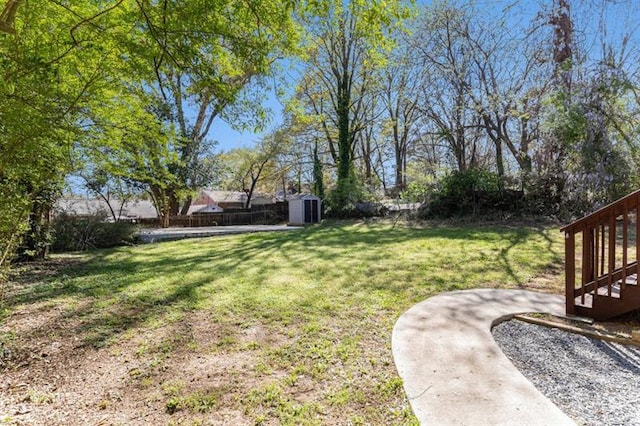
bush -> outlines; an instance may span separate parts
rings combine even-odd
[[[96,214],[82,217],[72,216],[64,213],[54,219],[53,223],[54,233],[54,240],[52,246],[53,252],[76,251],[82,251],[99,248],[108,248],[132,243],[135,238],[135,233],[137,229],[134,224],[125,222],[104,222],[105,215],[101,214]]]
[[[442,217],[446,218],[456,216],[474,215],[496,211],[518,211],[521,207],[523,195],[521,191],[505,190],[498,175],[487,170],[481,169],[471,169],[461,172],[454,172],[444,177],[438,184],[434,192],[432,201],[423,209],[423,215],[430,217]]]
[[[361,213],[357,211],[356,204],[367,202],[372,200],[372,196],[366,192],[363,184],[355,177],[347,179],[339,186],[333,189],[328,193],[324,203],[325,209],[324,213],[325,217],[338,218],[357,218],[361,217]]]
[[[400,194],[401,198],[407,202],[416,203],[424,203],[428,198],[430,191],[430,185],[424,182],[419,182],[415,181],[409,183],[405,191]]]

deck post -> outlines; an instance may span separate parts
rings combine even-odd
[[[608,277],[607,281],[608,291],[607,289],[608,295],[610,298],[612,294],[612,287],[614,283],[612,275],[613,275],[615,269],[616,245],[616,218],[615,214],[612,214],[609,219],[608,235],[609,239],[608,244],[608,268],[607,273]],[[623,269],[625,269],[627,265],[623,265]]]
[[[566,315],[575,315],[575,237],[573,232],[566,231],[565,235],[565,286],[566,292],[565,296],[566,304]]]
[[[599,237],[598,230],[592,227],[588,227],[582,231],[582,262],[581,287],[583,287],[594,280],[594,276],[598,276],[595,272],[598,267],[598,263],[597,259],[598,253],[598,239]],[[575,245],[572,249],[575,259]]]

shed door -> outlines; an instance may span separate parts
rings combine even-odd
[[[318,210],[318,200],[314,200],[311,200],[312,220],[313,223],[319,223]]]
[[[311,223],[312,221],[312,200],[304,200],[304,223]]]

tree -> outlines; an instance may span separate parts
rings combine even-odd
[[[496,170],[501,178],[505,178],[505,165],[507,161],[503,152],[504,147],[510,155],[512,163],[514,159],[522,181],[522,186],[526,187],[532,168],[531,147],[539,140],[539,120],[540,100],[546,96],[550,87],[551,71],[547,65],[549,61],[535,38],[535,31],[528,31],[522,35],[515,34],[506,16],[501,16],[499,20],[491,22],[490,26],[478,24],[465,28],[462,34],[468,45],[478,86],[476,90],[467,90],[481,118],[481,125],[495,147]]]
[[[357,135],[362,130],[361,121],[362,107],[370,76],[370,71],[365,64],[366,46],[357,17],[349,10],[333,10],[333,16],[318,30],[318,44],[312,54],[313,67],[305,79],[306,88],[313,87],[313,92],[308,90],[304,92],[314,113],[323,116],[322,124],[331,154],[337,170],[336,206],[338,210],[348,208],[348,198],[354,178],[352,165],[354,148]]]
[[[207,137],[212,121],[220,116],[238,126],[256,126],[263,120],[246,88],[268,73],[277,58],[295,50],[300,30],[294,12],[306,13],[306,2],[265,0],[242,2],[223,0],[209,2],[164,0],[157,2],[127,0],[107,1],[46,2],[42,3],[7,1],[0,17],[0,67],[0,179],[2,183],[0,264],[11,258],[24,233],[31,227],[24,253],[41,258],[46,251],[46,224],[48,213],[66,175],[72,168],[75,149],[82,144],[85,161],[94,163],[117,177],[125,176],[151,194],[161,215],[166,218],[181,205],[185,212],[193,188],[211,180],[210,156],[212,143]],[[319,11],[323,2],[313,2],[313,11]]]
[[[215,4],[196,2],[166,2],[155,4],[139,4],[143,17],[143,42],[153,47],[150,55],[146,56],[145,79],[139,82],[139,87],[158,99],[167,111],[157,118],[174,128],[177,140],[172,144],[178,157],[175,173],[180,188],[170,189],[171,214],[185,214],[192,200],[187,191],[193,191],[211,182],[211,176],[203,172],[201,164],[210,152],[207,137],[214,119],[225,116],[236,128],[253,123],[258,128],[263,120],[263,115],[256,100],[245,97],[247,84],[270,72],[272,65],[277,58],[292,51],[298,38],[298,29],[292,17],[294,3],[290,2],[284,4],[270,0],[254,1],[250,4],[220,0]],[[250,108],[258,113],[247,115]],[[190,114],[189,108],[196,110],[195,114]],[[243,114],[249,120],[243,123]]]
[[[353,165],[356,143],[366,124],[365,115],[367,96],[371,88],[373,66],[383,60],[379,53],[389,41],[387,32],[391,30],[400,18],[406,15],[408,9],[397,3],[355,1],[347,3],[335,1],[331,6],[327,18],[311,22],[309,26],[313,39],[303,79],[299,86],[299,98],[306,107],[305,113],[316,115],[319,119],[336,169],[337,185],[334,191],[333,208],[339,214],[347,211],[353,207],[353,198],[356,182]]]
[[[100,34],[99,25],[82,25],[86,21],[79,16],[93,16],[99,13],[96,2],[80,1],[75,3],[76,13],[72,13],[50,2],[39,4],[20,2],[19,13],[2,19],[13,20],[14,35],[0,35],[0,150],[0,178],[2,191],[0,251],[2,263],[13,258],[13,252],[24,238],[22,258],[41,258],[46,254],[49,212],[66,174],[70,171],[73,145],[79,136],[86,105],[85,100],[97,96],[96,90],[104,74],[103,69],[111,57],[109,49],[97,50],[91,47]],[[14,1],[6,7],[19,4]]]
[[[313,151],[313,191],[316,195],[322,199],[325,197],[324,176],[323,169],[323,165],[319,155],[318,146],[318,142],[316,138]]]
[[[592,1],[574,4],[564,0],[556,0],[544,15],[547,21],[548,36],[553,68],[551,84],[553,90],[546,100],[544,144],[542,154],[547,154],[541,174],[546,205],[567,216],[584,214],[608,203],[630,191],[639,180],[633,165],[637,148],[638,100],[637,96],[638,78],[637,50],[635,46],[637,37],[636,29],[625,27],[626,19],[635,12],[622,3]]]
[[[169,189],[171,214],[176,214],[181,204],[183,215],[188,209],[191,199],[179,190],[195,190],[211,182],[211,176],[201,172],[201,165],[209,152],[206,138],[212,123],[219,116],[226,117],[235,126],[243,126],[241,116],[251,109],[259,109],[259,104],[248,98],[242,98],[243,90],[253,80],[268,73],[275,59],[293,49],[298,36],[296,25],[292,18],[293,4],[288,3],[283,7],[271,0],[264,0],[248,5],[242,2],[219,1],[217,9],[219,16],[211,16],[210,5],[194,2],[187,6],[175,4],[170,8],[157,6],[144,11],[148,37],[155,39],[156,50],[147,65],[154,65],[147,75],[154,77],[155,81],[144,80],[141,87],[149,87],[153,95],[159,98],[169,112],[160,118],[177,129],[176,135],[179,140],[172,144],[179,161],[174,168],[179,188]],[[198,112],[190,118],[187,108],[189,104]],[[250,118],[262,119],[261,112]],[[220,42],[211,44],[212,37]]]
[[[293,110],[300,104],[291,103],[287,106],[285,123],[280,127],[281,134],[286,135],[284,148],[278,157],[278,168],[282,171],[281,175],[282,181],[280,188],[286,196],[294,186],[297,193],[307,186],[315,194],[324,199],[326,195],[326,188],[333,184],[335,180],[331,172],[334,165],[323,126],[323,117],[315,115],[309,115]]]
[[[13,25],[20,1],[18,0],[8,0],[0,16],[0,32],[3,32],[11,34],[15,34],[15,30],[13,27]]]
[[[485,155],[480,132],[480,118],[469,92],[470,88],[477,88],[472,60],[468,45],[462,36],[470,24],[470,9],[456,8],[445,3],[426,10],[410,43],[423,71],[419,89],[421,95],[418,110],[428,118],[422,132],[446,147],[445,154],[452,159],[453,166],[459,171],[463,171],[480,166]]]
[[[421,117],[419,106],[421,99],[420,86],[425,80],[426,69],[419,65],[418,61],[414,60],[414,50],[410,41],[405,37],[398,41],[399,45],[392,53],[388,65],[382,68],[381,80],[384,84],[381,94],[382,102],[386,116],[385,129],[390,135],[392,140],[395,175],[395,185],[398,192],[404,191],[407,187],[407,168],[408,154],[419,137],[418,129],[421,124]]]
[[[282,151],[284,141],[282,134],[276,131],[272,134],[264,137],[254,148],[237,148],[220,155],[220,161],[226,171],[222,186],[226,189],[244,191],[247,195],[245,202],[245,208],[249,208],[253,196],[258,187],[260,181],[266,178],[272,181],[279,181],[280,175],[279,171],[276,167],[276,158]]]
[[[83,149],[81,156],[86,163],[85,168],[90,167],[102,171],[113,179],[123,179],[130,183],[136,191],[148,193],[155,206],[162,226],[168,226],[171,213],[172,198],[182,189],[177,174],[179,159],[175,145],[179,140],[173,128],[157,118],[166,111],[161,104],[154,104],[156,98],[148,96],[143,92],[132,91],[128,93],[123,92],[121,88],[116,87],[109,101],[91,106],[91,126],[85,134],[81,145]]]
[[[629,86],[615,68],[603,67],[597,70],[591,81],[581,82],[574,82],[572,100],[572,104],[564,117],[565,135],[564,142],[572,149],[568,150],[566,168],[567,176],[565,200],[571,205],[574,212],[584,214],[603,206],[629,193],[638,181],[638,174],[633,172],[632,159],[628,147],[624,142],[624,137],[618,129],[622,123],[617,120],[628,114],[619,100],[628,96]]]
[[[93,107],[91,120],[96,130],[89,140],[91,146],[103,146],[98,154],[91,148],[86,160],[100,162],[116,176],[128,177],[150,194],[165,227],[171,215],[187,214],[193,194],[200,188],[211,185],[215,181],[214,152],[215,144],[208,134],[215,119],[225,119],[237,128],[260,128],[265,120],[265,111],[261,108],[259,90],[265,76],[272,72],[275,60],[295,51],[300,32],[294,14],[297,5],[303,13],[307,5],[294,1],[283,3],[272,0],[261,0],[248,3],[223,0],[205,3],[196,1],[179,2],[166,0],[161,2],[135,2],[130,5],[135,13],[122,6],[116,10],[119,22],[114,24],[114,37],[122,49],[119,53],[125,58],[120,65],[120,74],[113,79],[111,102]]]

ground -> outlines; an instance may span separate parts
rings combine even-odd
[[[442,291],[478,287],[524,288],[561,293],[562,236],[555,227],[465,225],[355,224],[312,227],[294,232],[209,238],[57,256],[45,263],[19,266],[12,280],[4,285],[0,319],[0,420],[16,424],[416,424],[394,367],[390,347],[391,330],[398,316],[415,303]]]

